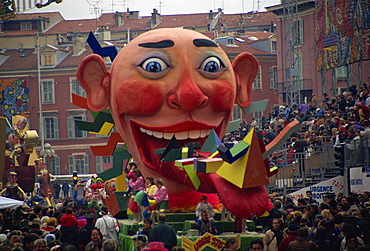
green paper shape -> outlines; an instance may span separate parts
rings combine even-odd
[[[181,152],[181,147],[175,137],[174,135],[169,142],[165,150],[160,158],[161,160],[165,158],[167,154],[169,154],[172,149],[180,149]],[[180,157],[181,159],[181,154]]]
[[[130,198],[130,196],[125,196],[123,195],[127,192],[121,191],[117,191],[115,192],[116,198],[116,200],[118,204],[118,208],[119,206],[120,211],[126,211],[127,209],[127,202]]]
[[[201,183],[201,182],[197,174],[194,170],[194,165],[186,165],[188,166],[184,166],[184,169],[192,182],[196,190],[198,190]]]
[[[243,112],[243,113],[248,114],[254,113],[261,112],[265,111],[269,100],[267,99],[265,100],[264,100],[253,102],[247,107],[245,108],[241,108]]]
[[[128,159],[132,157],[132,155],[128,153],[125,149],[121,148],[117,148],[113,155],[113,167],[97,175],[105,181],[109,180],[118,176],[122,174],[122,161],[126,159]]]
[[[182,159],[182,149],[171,149],[168,154],[166,154],[164,158],[161,160],[164,162],[170,162],[180,159]]]
[[[80,130],[95,132],[95,133],[99,132],[102,126],[107,122],[113,124],[114,124],[113,118],[112,118],[111,114],[106,113],[102,112],[99,112],[94,121],[94,122],[83,121],[79,120],[75,120],[75,122],[77,126]]]
[[[155,155],[162,155],[164,153],[165,149],[166,148],[161,148],[159,149],[155,149]]]
[[[211,154],[212,154],[217,151],[217,147],[222,144],[221,140],[218,137],[214,129],[212,129],[212,130],[201,149],[201,152],[211,152]]]
[[[240,142],[230,149],[230,152],[233,157],[235,156],[246,149],[250,146],[250,144],[244,141],[240,141]]]
[[[233,131],[239,130],[240,124],[243,121],[240,119],[233,121],[229,123],[227,129],[226,128],[226,133],[229,133]]]

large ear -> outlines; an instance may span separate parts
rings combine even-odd
[[[236,94],[236,98],[235,102],[242,108],[248,107],[251,102],[250,96],[253,82],[257,76],[258,70],[259,65],[257,60],[252,54],[244,52],[240,54],[233,60],[232,65],[234,70],[236,81],[237,87]]]
[[[88,105],[91,110],[96,111],[101,111],[105,109],[109,106],[110,90],[110,75],[107,69],[103,59],[99,55],[93,54],[86,57],[80,64],[77,70],[76,76],[79,83],[84,89],[87,93]]]

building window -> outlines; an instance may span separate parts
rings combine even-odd
[[[112,163],[113,163],[113,156],[96,156],[96,173],[99,173],[104,172],[103,164]]]
[[[76,78],[70,78],[70,87],[71,93],[73,93],[80,96],[85,97],[86,97],[86,93],[84,89],[78,84]],[[71,96],[72,98],[72,95]]]
[[[234,105],[233,109],[232,118],[231,120],[234,121],[241,119],[241,110],[239,106],[238,105]]]
[[[227,42],[229,45],[233,45],[234,43],[234,39],[228,39]]]
[[[54,103],[54,82],[51,80],[45,80],[43,81],[42,82],[42,91],[43,103]]]
[[[258,113],[254,113],[254,117],[257,122],[257,125],[260,126],[260,129],[262,125],[260,124],[262,124],[261,120],[262,116],[262,112],[256,112]]]
[[[72,171],[77,171],[78,174],[89,174],[89,156],[84,153],[79,154],[69,155],[69,171],[71,175],[74,172]]]
[[[262,90],[261,72],[261,66],[259,66],[258,71],[256,78],[253,83],[253,90]]]
[[[292,23],[292,28],[289,34],[290,38],[291,44],[295,46],[302,45],[304,42],[304,24],[303,20],[299,20],[297,21]]]
[[[50,173],[52,174],[59,175],[60,173],[60,158],[61,157],[57,156],[53,158],[45,157],[50,159],[48,161],[48,159],[46,160],[48,165],[47,164]]]
[[[272,53],[276,53],[277,51],[277,41],[271,41],[271,51]]]
[[[335,69],[336,71],[336,78],[347,78],[347,68],[346,66],[343,66],[339,67]]]
[[[32,26],[31,22],[22,22],[21,25],[21,30],[32,30]]]
[[[80,130],[75,122],[75,120],[81,120],[86,121],[86,116],[81,116],[71,116],[67,118],[68,122],[68,138],[82,138],[87,137],[87,131],[83,130]]]
[[[269,76],[270,78],[270,89],[277,89],[278,77],[278,68],[275,66],[271,67],[270,68]]]
[[[43,65],[44,66],[53,66],[54,64],[53,65],[52,55],[43,55],[44,60]]]
[[[55,116],[49,117],[45,117],[44,115],[44,129],[45,139],[58,139],[59,137],[58,119],[59,118]]]

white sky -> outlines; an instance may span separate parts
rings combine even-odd
[[[265,11],[264,7],[276,5],[280,3],[280,0],[186,0],[188,1],[180,0],[64,0],[59,4],[53,3],[46,7],[39,9],[34,7],[26,12],[30,13],[59,11],[65,19],[80,19],[95,18],[94,6],[98,6],[98,10],[103,13],[119,11],[126,11],[128,7],[132,11],[140,11],[140,16],[149,16],[155,7],[162,15],[177,14],[202,13],[206,13],[212,10],[217,11],[218,8],[223,8],[225,14],[240,13],[255,10],[261,11]],[[113,3],[114,10],[112,7]]]

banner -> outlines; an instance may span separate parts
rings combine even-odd
[[[196,240],[193,242],[186,237],[182,235],[182,247],[183,247],[188,251],[199,251],[205,248],[206,247],[210,247],[216,250],[221,250],[221,249],[225,244],[225,240],[222,239],[209,233],[205,233],[205,234],[201,236]],[[236,237],[240,247],[240,235],[238,235],[234,237]]]
[[[362,172],[362,168],[361,167],[359,168],[351,168],[350,171],[350,191],[354,193],[362,193],[365,191],[370,191],[370,177],[367,177],[368,174]]]
[[[295,203],[297,203],[298,199],[307,197],[306,195],[306,191],[309,191],[308,190],[312,192],[312,198],[319,202],[319,203],[324,202],[322,198],[324,194],[329,193],[333,193],[337,194],[344,191],[344,189],[343,176],[337,176],[337,177],[323,181],[314,185],[304,188],[301,189],[295,192],[289,194],[287,195],[291,196]]]

